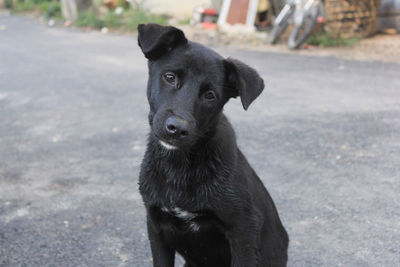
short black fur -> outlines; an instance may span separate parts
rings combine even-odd
[[[261,181],[237,146],[234,132],[228,120],[222,112],[223,107],[229,98],[239,96],[245,110],[257,98],[264,88],[264,82],[254,69],[235,59],[225,59],[213,51],[197,43],[187,41],[182,32],[174,27],[166,27],[154,24],[139,25],[139,44],[143,52],[148,59],[149,73],[147,95],[150,106],[149,121],[151,128],[146,152],[141,167],[139,187],[147,212],[147,225],[154,266],[170,267],[174,266],[175,252],[181,254],[186,262],[185,267],[264,266],[286,266],[287,260],[288,236],[281,222],[273,201]]]

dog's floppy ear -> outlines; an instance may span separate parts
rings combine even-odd
[[[182,31],[174,27],[170,26],[163,26],[156,24],[139,24],[137,28],[139,33],[138,38],[138,44],[147,59],[151,60],[155,60],[174,48],[180,45],[187,43],[187,40]]]
[[[235,59],[229,58],[223,61],[224,65],[227,88],[231,97],[235,97],[240,96],[242,104],[244,109],[247,110],[250,104],[260,95],[264,88],[264,81],[254,69],[248,66],[242,62]]]

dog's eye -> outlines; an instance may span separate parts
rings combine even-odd
[[[204,98],[208,100],[212,100],[216,98],[216,97],[215,93],[211,90],[207,91],[204,95]]]
[[[165,80],[167,82],[172,85],[176,86],[176,78],[175,74],[171,73],[172,72],[168,72],[164,74],[163,77]]]

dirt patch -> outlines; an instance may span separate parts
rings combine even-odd
[[[352,60],[391,62],[400,63],[400,34],[378,34],[369,38],[363,39],[358,42],[353,46],[324,48],[325,47],[311,47],[293,51],[287,48],[286,43],[278,44],[273,46],[267,43],[268,34],[265,32],[248,32],[242,29],[229,29],[228,31],[218,30],[206,30],[186,25],[180,27],[185,33],[189,39],[208,45],[219,46],[227,46],[235,48],[284,53],[289,53],[314,56],[330,56]]]

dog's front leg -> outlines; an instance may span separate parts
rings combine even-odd
[[[254,267],[258,266],[258,256],[257,241],[257,237],[250,231],[254,231],[254,229],[249,230],[249,227],[243,228],[235,229],[235,231],[230,233],[228,237],[230,245],[231,253],[231,267]]]
[[[160,238],[160,233],[153,221],[148,217],[147,222],[148,237],[149,237],[152,254],[153,262],[153,267],[174,267],[175,253],[174,249],[170,248],[163,242],[161,236]]]

